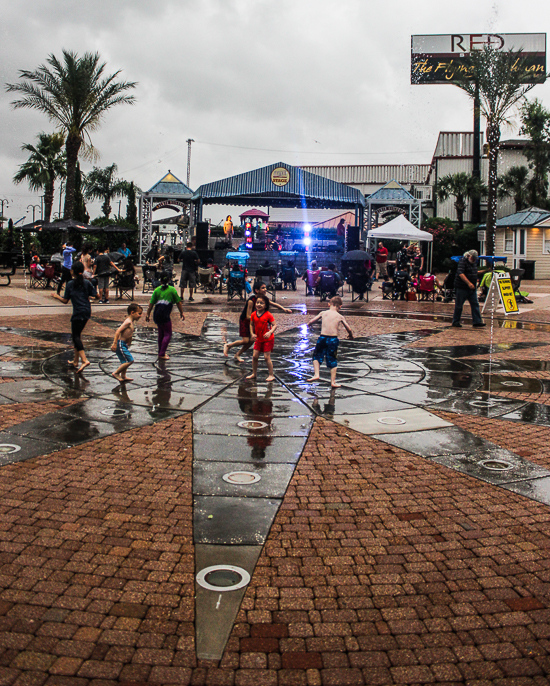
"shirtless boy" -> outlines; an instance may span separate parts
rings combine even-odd
[[[142,315],[143,310],[139,304],[135,303],[131,303],[127,309],[128,316],[122,324],[116,331],[111,350],[116,353],[121,363],[119,367],[112,375],[119,383],[131,382],[133,379],[126,377],[127,370],[134,361],[134,359],[129,350],[132,340],[135,327],[135,322],[139,320]]]
[[[326,354],[326,362],[331,374],[331,388],[337,388],[341,385],[336,383],[337,363],[337,351],[339,343],[338,333],[338,329],[340,322],[348,332],[349,338],[353,339],[353,333],[351,329],[343,316],[338,313],[342,305],[342,299],[338,296],[333,296],[329,302],[330,309],[319,314],[307,323],[308,327],[320,319],[322,323],[321,334],[318,339],[313,355],[314,375],[306,381],[309,382],[318,381],[320,378],[320,366]]]

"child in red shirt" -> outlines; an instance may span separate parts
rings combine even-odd
[[[267,297],[259,295],[256,300],[255,305],[256,309],[251,316],[251,322],[252,338],[255,342],[254,347],[252,365],[253,373],[245,378],[250,379],[255,379],[256,377],[260,352],[263,352],[269,374],[266,381],[275,381],[273,366],[271,359],[271,354],[274,344],[274,334],[277,327],[273,316],[269,311],[269,301]]]

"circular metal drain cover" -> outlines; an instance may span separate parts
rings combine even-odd
[[[268,427],[268,424],[264,422],[256,420],[246,420],[238,423],[239,427],[251,430],[260,430]]]
[[[520,387],[524,385],[522,382],[512,381],[502,381],[501,384],[505,386],[516,387]]]
[[[476,407],[490,407],[494,405],[496,401],[492,400],[475,400],[470,402],[470,404]]]
[[[19,364],[6,364],[1,367],[2,370],[9,371],[23,370],[23,365]]]
[[[223,475],[223,480],[231,484],[243,485],[247,485],[259,482],[261,478],[259,474],[253,472],[243,471],[235,471]]]
[[[52,389],[48,389],[34,388],[30,387],[28,388],[24,388],[20,390],[21,393],[26,394],[39,394],[50,393],[54,390]]]
[[[156,379],[160,377],[162,375],[155,373],[157,372],[149,372],[149,373],[142,374],[143,378],[152,379]]]
[[[248,572],[242,568],[231,565],[215,565],[203,569],[197,574],[196,579],[198,584],[205,589],[220,592],[224,592],[241,589],[250,582],[250,576]]]
[[[21,449],[21,447],[17,445],[13,444],[0,444],[0,453],[3,454],[9,454],[19,452]]]
[[[507,471],[513,469],[514,465],[510,463],[503,460],[493,459],[489,460],[485,460],[478,463],[483,467],[492,471]]]
[[[128,414],[128,410],[127,410],[120,408],[108,408],[100,411],[101,414],[106,416],[113,417],[119,417],[124,416]]]
[[[406,420],[396,417],[382,417],[377,419],[378,422],[383,424],[390,425],[399,425],[406,424]]]
[[[365,379],[366,380],[361,380],[361,385],[371,386],[375,386],[379,385],[379,382],[377,381]]]
[[[203,388],[207,387],[207,383],[197,382],[189,382],[183,384],[186,388],[195,389]]]

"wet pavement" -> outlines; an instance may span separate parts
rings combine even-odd
[[[135,359],[129,384],[118,384],[110,375],[119,366],[104,337],[87,337],[90,367],[79,377],[69,368],[70,349],[42,348],[41,341],[68,344],[67,334],[20,327],[0,330],[29,339],[29,348],[0,345],[0,405],[35,408],[34,417],[15,419],[0,434],[0,464],[5,470],[41,459],[41,470],[77,449],[79,456],[102,454],[102,446],[117,440],[153,448],[158,443],[160,458],[167,449],[163,441],[179,437],[165,426],[189,433],[189,442],[168,450],[166,459],[181,459],[181,468],[161,478],[156,487],[161,495],[167,484],[187,493],[186,546],[194,553],[172,567],[168,548],[147,573],[131,582],[132,574],[116,572],[106,564],[102,579],[110,579],[113,599],[130,604],[127,623],[108,621],[112,607],[97,605],[103,632],[119,633],[111,645],[140,645],[151,653],[144,663],[120,648],[117,671],[96,664],[113,665],[115,653],[96,651],[96,658],[58,655],[51,661],[33,654],[49,654],[47,644],[6,656],[2,683],[15,683],[23,672],[49,673],[49,680],[40,683],[63,683],[62,675],[82,683],[136,682],[137,671],[128,665],[148,664],[148,683],[189,683],[200,670],[211,670],[210,682],[231,684],[236,672],[243,683],[269,676],[270,683],[458,683],[479,677],[457,667],[459,659],[442,659],[441,664],[453,665],[447,672],[427,666],[414,651],[427,650],[413,644],[390,648],[388,643],[362,664],[349,656],[367,652],[356,638],[366,634],[341,627],[359,620],[358,606],[327,602],[331,595],[318,591],[327,600],[311,605],[309,589],[323,586],[333,562],[324,562],[325,572],[304,569],[286,589],[288,604],[267,602],[269,598],[281,597],[274,579],[285,572],[294,579],[294,562],[273,550],[289,550],[303,536],[313,534],[312,520],[321,519],[320,539],[339,541],[347,530],[365,530],[359,538],[368,548],[355,560],[358,590],[370,599],[375,590],[362,567],[376,564],[376,546],[362,540],[372,535],[368,522],[381,511],[372,503],[367,507],[353,486],[385,454],[389,460],[383,474],[392,470],[391,456],[404,464],[414,492],[414,473],[424,474],[418,485],[445,478],[451,498],[452,483],[487,494],[504,508],[511,498],[537,514],[540,536],[550,541],[550,460],[541,464],[536,453],[525,456],[524,444],[514,450],[479,435],[476,427],[497,424],[512,432],[526,426],[550,427],[550,406],[536,400],[548,392],[549,381],[531,375],[548,371],[547,362],[535,358],[547,346],[544,341],[458,343],[444,338],[449,330],[437,320],[429,328],[383,333],[340,341],[337,388],[330,389],[328,370],[322,369],[320,382],[307,383],[317,334],[300,325],[277,337],[274,354],[276,381],[267,383],[261,362],[259,380],[246,380],[250,364],[240,365],[220,353],[223,340],[237,338],[237,328],[217,313],[208,314],[200,337],[176,333],[169,348],[170,360],[160,362],[156,356],[156,332],[139,327],[132,348]],[[176,586],[186,578],[195,609],[186,612],[186,641],[152,638],[168,629],[160,623],[177,622],[177,610],[163,613],[150,608],[178,607]],[[412,607],[424,596],[420,585],[391,590],[401,584],[398,571],[404,550],[391,555],[382,572],[386,607],[393,607],[397,595],[409,598]],[[347,493],[321,473],[333,454],[346,470],[362,467]],[[550,647],[542,629],[530,658],[532,674],[520,674],[541,685]],[[148,548],[170,543],[158,527],[150,528],[145,518],[138,523]],[[387,635],[417,635],[414,622],[406,612],[394,620],[412,623],[408,631],[399,632],[390,620]],[[0,596],[8,614],[17,613],[18,600],[13,588]],[[411,564],[424,543],[400,543],[395,533],[395,548],[406,548]],[[548,609],[547,581],[543,573],[536,610]],[[147,620],[149,643],[138,644],[130,635]],[[157,590],[158,603],[137,590],[150,584],[164,583],[165,590]],[[448,511],[442,494],[429,504],[430,512]],[[139,517],[139,503],[127,514],[114,504],[113,517]],[[376,486],[383,472],[363,484],[363,493]],[[499,665],[494,674],[509,674],[497,657],[485,660]],[[377,603],[363,605],[363,618],[367,622]],[[311,540],[296,554],[307,562]],[[309,622],[318,643],[306,644]],[[248,657],[234,664],[235,645]],[[114,328],[113,321],[98,316],[97,323]],[[134,549],[126,543],[113,544],[117,551]],[[293,511],[295,524],[287,530],[288,512]],[[324,496],[307,502],[318,487]],[[550,626],[550,615],[533,620]],[[6,559],[4,573],[17,574]],[[515,581],[519,600],[527,594]],[[317,453],[323,457],[317,466],[310,462]],[[392,651],[408,651],[411,655],[391,656]],[[549,560],[538,552],[542,569]],[[328,587],[339,587],[338,573]],[[61,637],[64,616],[55,630]],[[52,403],[68,403],[46,412]],[[454,416],[472,430],[454,424]],[[319,506],[331,514],[318,517]],[[93,634],[97,649],[102,633]]]

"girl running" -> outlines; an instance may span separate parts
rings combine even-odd
[[[82,372],[90,363],[87,358],[81,338],[83,330],[91,316],[91,310],[90,297],[97,298],[97,291],[95,286],[90,280],[85,280],[83,276],[85,270],[83,262],[75,262],[71,269],[72,280],[68,281],[63,298],[55,292],[51,296],[67,305],[70,301],[74,310],[71,319],[71,331],[74,349],[74,359],[68,363],[74,367],[77,374]]]
[[[173,286],[169,285],[170,275],[166,272],[161,272],[160,277],[161,285],[153,291],[151,299],[146,315],[146,321],[150,322],[150,314],[154,307],[153,319],[158,328],[158,357],[165,360],[170,359],[166,352],[172,335],[172,329],[171,314],[174,303],[178,307],[182,322],[185,318],[180,296],[177,291]]]
[[[266,381],[275,381],[272,359],[271,361],[271,352],[274,346],[274,334],[277,327],[273,316],[269,311],[270,301],[265,295],[258,295],[256,299],[255,310],[251,316],[251,320],[252,340],[254,340],[254,347],[252,363],[253,373],[245,378],[250,379],[255,379],[257,374],[259,356],[263,351],[268,371],[268,376]]]

